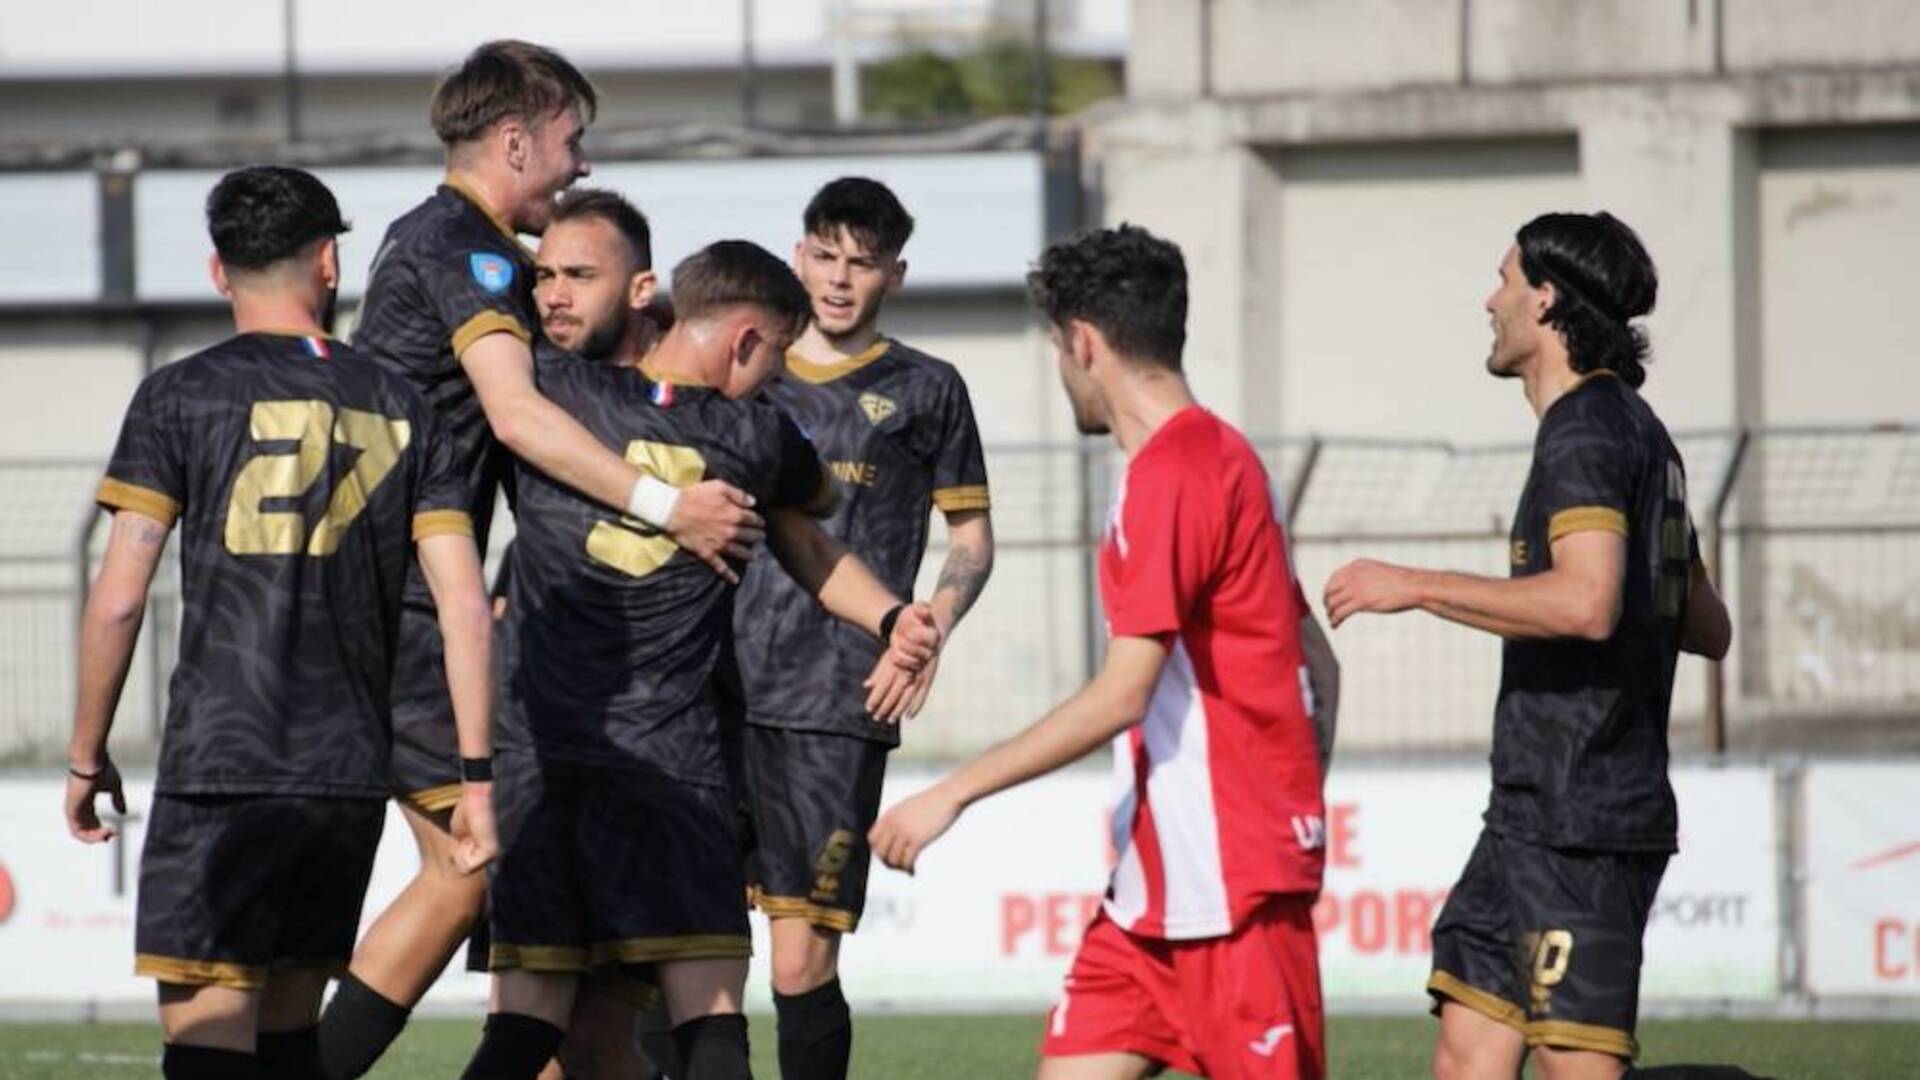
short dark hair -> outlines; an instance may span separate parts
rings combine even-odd
[[[430,118],[434,132],[448,148],[477,138],[502,119],[516,116],[532,127],[568,107],[579,106],[587,123],[597,114],[597,93],[583,74],[555,50],[518,40],[504,39],[481,44],[439,82],[431,99]]]
[[[811,312],[809,296],[789,265],[759,245],[743,240],[716,241],[680,262],[673,270],[671,288],[673,307],[679,321],[691,321],[739,304],[759,307],[790,323],[795,334],[804,327]]]
[[[1648,252],[1633,230],[1608,212],[1595,214],[1551,213],[1537,217],[1521,228],[1516,237],[1520,270],[1535,289],[1551,281],[1555,290],[1555,301],[1545,314],[1545,321],[1563,335],[1574,372],[1613,371],[1634,388],[1644,383],[1649,342],[1643,329],[1629,325],[1631,320],[1647,314],[1654,307],[1658,285],[1657,273]]]
[[[561,195],[553,210],[552,223],[556,224],[570,220],[597,219],[613,225],[628,243],[639,269],[650,269],[652,265],[650,225],[645,215],[624,196],[609,189],[595,188],[573,188]]]
[[[1136,226],[1122,223],[1118,228],[1089,230],[1049,245],[1027,277],[1029,299],[1051,323],[1063,329],[1070,320],[1083,320],[1100,330],[1111,347],[1125,356],[1180,371],[1186,335],[1188,284],[1183,255],[1178,246]]]
[[[888,256],[898,255],[911,237],[915,222],[891,190],[880,182],[864,177],[841,177],[823,186],[808,203],[803,214],[803,226],[808,236],[831,236],[842,226],[862,244],[875,253]]]
[[[231,270],[260,271],[298,254],[316,241],[337,236],[350,230],[331,191],[313,174],[294,167],[264,165],[245,167],[226,174],[210,191],[205,206],[209,232],[222,264]]]

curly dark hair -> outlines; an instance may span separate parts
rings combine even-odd
[[[1559,331],[1566,343],[1572,368],[1576,373],[1611,370],[1636,389],[1645,381],[1649,345],[1645,331],[1630,322],[1654,309],[1658,285],[1656,269],[1642,242],[1632,229],[1608,212],[1595,214],[1553,213],[1538,216],[1520,229],[1516,237],[1520,267],[1529,284],[1537,288],[1550,281],[1555,289],[1555,301],[1545,314],[1545,321]]]
[[[1116,352],[1135,360],[1149,362],[1177,371],[1181,370],[1188,305],[1188,280],[1183,256],[1178,246],[1137,226],[1123,223],[1118,228],[1089,230],[1049,245],[1027,277],[1029,300],[1055,326],[1064,328],[1070,320],[1082,320],[1097,328]]]
[[[746,240],[722,240],[709,245],[680,262],[672,272],[671,301],[678,320],[691,321],[735,305],[755,305],[786,321],[795,333],[802,331],[811,313],[811,303],[806,291],[787,263],[758,245]]]
[[[864,177],[843,177],[827,183],[812,198],[803,212],[803,226],[807,235],[830,237],[844,227],[863,245],[876,254],[894,257],[900,253],[913,233],[915,222],[892,191],[883,183]]]
[[[316,241],[341,235],[350,229],[331,190],[310,173],[294,167],[263,165],[242,168],[226,174],[209,193],[205,206],[210,235],[220,259],[229,270],[260,271],[301,252]]]

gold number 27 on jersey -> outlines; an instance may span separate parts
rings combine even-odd
[[[633,577],[643,577],[653,572],[669,560],[677,549],[676,543],[665,535],[649,530],[639,520],[623,517],[618,524],[606,521],[597,522],[588,534],[585,547],[590,558]],[[671,485],[683,488],[702,480],[705,470],[704,457],[694,448],[636,439],[628,444],[624,456],[629,463]]]
[[[292,451],[259,453],[248,460],[234,480],[223,536],[226,548],[236,555],[330,555],[338,549],[343,532],[367,506],[368,496],[392,470],[412,438],[409,422],[311,399],[256,402],[250,412],[250,434],[255,442],[296,442]],[[297,500],[317,481],[325,469],[333,443],[360,450],[351,470],[337,482],[322,518],[309,529],[303,511],[296,505],[267,510],[266,500]]]

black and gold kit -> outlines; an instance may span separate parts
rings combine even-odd
[[[494,966],[577,972],[590,964],[747,955],[748,943],[733,769],[724,746],[728,724],[715,680],[729,660],[734,587],[669,539],[520,463],[517,469],[516,535],[503,640],[508,661],[495,740],[498,753],[496,800],[503,847],[490,884]],[[718,477],[753,495],[761,506],[824,512],[831,494],[821,462],[790,420],[764,399],[732,400],[709,388],[655,381],[629,369],[589,363],[542,344],[535,373],[542,392],[638,468],[678,486]],[[637,816],[619,817],[614,802]]]
[[[757,840],[748,871],[758,906],[775,917],[799,917],[841,932],[853,929],[864,907],[869,830],[877,813],[886,754],[900,740],[897,726],[875,722],[866,714],[864,681],[882,654],[882,644],[831,617],[785,575],[762,559],[747,569],[735,613],[736,638],[750,732],[746,742],[746,769]],[[931,513],[986,510],[990,503],[982,447],[965,383],[954,366],[884,338],[865,353],[834,364],[818,365],[790,352],[786,371],[766,392],[819,447],[841,499],[825,528],[865,562],[897,596],[910,597],[927,544]]]
[[[1607,530],[1625,538],[1626,557],[1619,623],[1608,640],[1506,640],[1495,721],[1492,792],[1483,837],[1435,927],[1435,972],[1428,989],[1524,1030],[1530,1043],[1633,1056],[1641,934],[1677,831],[1675,800],[1668,779],[1667,722],[1691,574],[1698,572],[1698,548],[1687,513],[1685,468],[1665,429],[1642,398],[1619,378],[1604,372],[1586,377],[1551,406],[1540,423],[1531,470],[1509,539],[1513,578],[1550,570],[1553,542],[1576,532]]]
[[[448,432],[479,548],[484,555],[496,496],[511,459],[494,439],[476,392],[458,359],[468,346],[491,333],[505,332],[531,344],[539,324],[532,298],[533,271],[530,254],[504,222],[489,214],[478,198],[450,181],[390,226],[374,258],[353,344],[416,386]],[[444,671],[444,650],[430,593],[417,568],[409,579],[394,693],[394,745],[391,791],[424,810],[449,808],[458,797],[458,753]]]
[[[250,332],[155,372],[137,389],[98,495],[101,506],[179,524],[183,615],[157,774],[154,819],[142,868],[138,938],[141,971],[171,980],[256,985],[275,960],[346,961],[378,832],[378,803],[388,788],[390,696],[403,589],[420,536],[472,532],[450,447],[426,403],[404,382],[336,341]],[[332,853],[320,871],[345,883],[339,890],[294,890],[287,875],[316,871],[299,860],[261,860],[257,873],[230,875],[234,837],[260,835],[258,816],[289,798],[319,800],[327,806],[281,814],[315,832],[290,831],[276,850]],[[329,844],[317,833],[348,828],[366,844]],[[344,932],[314,939],[299,929],[323,925]],[[203,899],[221,893],[219,920]]]

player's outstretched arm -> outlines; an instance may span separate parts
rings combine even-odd
[[[99,843],[115,835],[115,829],[100,822],[95,805],[96,796],[107,794],[116,813],[127,812],[122,781],[107,752],[108,737],[143,620],[149,587],[163,553],[170,526],[133,510],[120,510],[114,513],[102,565],[88,595],[82,618],[78,687],[69,754],[69,773],[65,795],[65,812],[70,833],[85,843]]]
[[[994,563],[994,537],[989,510],[968,510],[951,512],[945,515],[948,532],[949,550],[938,579],[930,604],[943,637],[950,637],[954,628],[976,602],[991,574]]]
[[[1620,616],[1626,557],[1626,538],[1608,530],[1569,533],[1552,543],[1552,567],[1544,572],[1517,578],[1491,578],[1453,572],[1418,569],[1364,559],[1347,563],[1329,579],[1323,599],[1335,629],[1360,612],[1393,613],[1416,608],[1506,638],[1604,640],[1612,635]]]
[[[541,393],[534,381],[532,352],[524,341],[504,331],[481,337],[460,354],[460,362],[472,381],[495,436],[514,453],[544,473],[595,500],[659,528],[730,581],[739,580],[726,559],[745,561],[763,535],[764,522],[753,510],[753,497],[720,480],[708,480],[679,491],[647,475],[605,446],[571,416]]]
[[[491,759],[491,607],[473,537],[460,533],[444,533],[420,538],[416,552],[438,612],[439,625],[444,641],[447,678],[454,714],[459,752],[463,759]],[[464,780],[456,813],[456,870],[470,874],[483,868],[499,851],[492,807],[490,780]]]
[[[909,703],[924,700],[942,638],[929,605],[901,602],[863,562],[803,511],[783,507],[769,512],[769,545],[785,571],[832,615],[878,638],[884,637],[888,647],[868,684],[867,710],[874,718],[893,723],[905,717]],[[898,608],[900,612],[888,629],[887,616]]]
[[[1690,578],[1681,645],[1683,650],[1717,661],[1725,658],[1731,646],[1732,628],[1728,612],[1703,564],[1695,561]]]
[[[889,866],[912,873],[921,852],[946,832],[967,805],[1077,760],[1144,718],[1156,684],[1169,655],[1168,646],[1158,638],[1122,636],[1111,640],[1103,667],[1089,683],[1023,732],[999,743],[931,787],[891,807],[869,832],[871,851]]]

